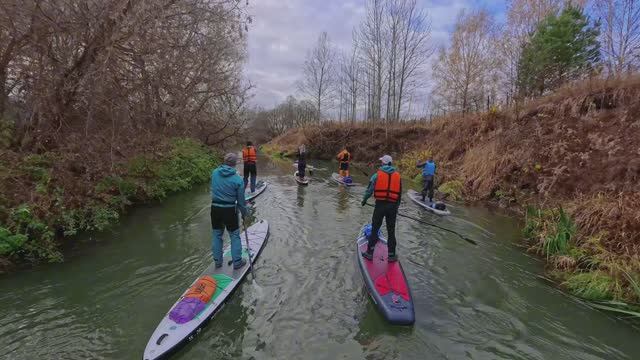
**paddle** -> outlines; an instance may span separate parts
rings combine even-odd
[[[363,173],[366,177],[369,177],[370,176],[369,173],[366,172],[359,167],[357,166],[353,163],[350,164],[356,169]]]
[[[454,234],[458,236],[462,239],[472,244],[477,246],[479,244],[474,240],[469,238],[453,230],[434,224],[415,218],[398,212],[398,216],[413,220],[419,223],[437,228]],[[368,203],[364,204],[375,208],[375,206]]]
[[[245,236],[246,245],[247,251],[249,258],[250,270],[255,283],[255,274],[253,266],[252,256],[251,251],[249,246],[248,235],[245,217],[243,215],[243,224]]]

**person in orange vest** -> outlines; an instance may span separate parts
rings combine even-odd
[[[382,225],[383,219],[386,220],[386,224],[388,235],[388,262],[397,262],[395,228],[399,205],[401,201],[402,186],[401,181],[401,175],[392,164],[392,157],[388,155],[384,155],[379,159],[383,164],[371,178],[369,185],[362,200],[361,205],[365,206],[369,197],[374,196],[376,200],[375,207],[372,218],[372,229],[371,234],[368,239],[368,244],[367,251],[362,253],[363,257],[369,260],[373,260],[373,254],[375,246],[378,240],[378,232]]]
[[[339,162],[339,175],[343,177],[348,177],[349,175],[349,165],[352,158],[351,154],[350,153],[347,148],[346,146],[336,157]]]
[[[242,151],[244,167],[243,173],[244,179],[244,185],[245,190],[250,176],[250,186],[251,194],[255,192],[256,185],[257,169],[256,164],[257,158],[257,154],[256,150],[251,141],[247,141],[246,147],[244,147]]]

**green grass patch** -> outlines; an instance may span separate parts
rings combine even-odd
[[[622,286],[613,277],[602,271],[594,271],[588,272],[576,273],[568,276],[563,285],[573,294],[584,299],[592,301],[604,301],[619,297],[622,292]]]
[[[277,148],[277,146],[269,144],[265,144],[265,145],[260,146],[259,150],[264,154],[265,154],[271,157],[282,157],[283,151]]]
[[[576,233],[576,226],[570,217],[562,208],[545,210],[528,207],[526,213],[526,221],[523,233],[524,237],[535,242],[538,251],[548,258],[555,255],[567,255],[572,246],[571,242]]]

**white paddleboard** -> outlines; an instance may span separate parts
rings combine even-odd
[[[231,259],[230,246],[225,247],[222,267],[217,269],[213,263],[200,276],[208,275],[215,279],[217,283],[216,291],[204,309],[192,319],[180,325],[169,318],[169,313],[182,299],[187,291],[183,293],[169,311],[164,316],[150,338],[144,352],[143,359],[148,360],[164,359],[195,338],[214,315],[218,312],[250,271],[249,258],[250,251],[254,265],[269,236],[269,223],[265,220],[261,220],[247,229],[249,244],[249,252],[247,251],[244,231],[241,235],[243,251],[243,257],[247,260],[247,264],[239,269],[233,269],[233,265],[229,263]],[[186,288],[188,290],[200,277]]]
[[[408,190],[407,194],[411,200],[425,209],[438,215],[445,216],[452,214],[448,209],[443,210],[439,210],[434,207],[436,203],[430,203],[426,198],[423,203],[421,194],[413,190]]]

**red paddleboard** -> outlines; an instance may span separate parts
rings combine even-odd
[[[363,230],[357,240],[357,253],[358,263],[368,292],[379,310],[389,323],[400,325],[412,325],[415,321],[415,317],[414,308],[410,288],[400,262],[398,261],[390,263],[387,260],[387,243],[385,238],[381,236],[375,247],[373,260],[368,260],[362,257],[361,253],[367,250],[367,239]]]

